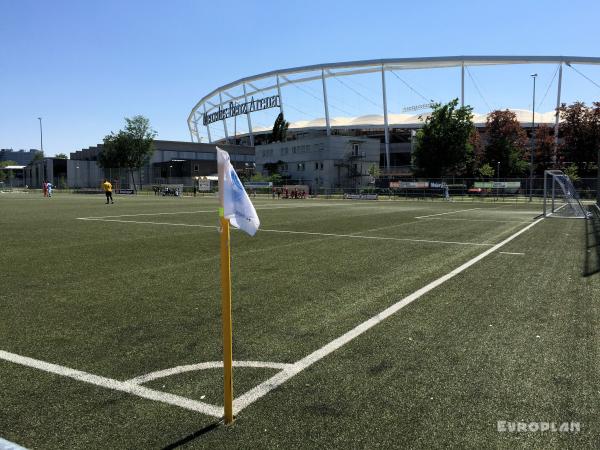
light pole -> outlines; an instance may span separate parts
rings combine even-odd
[[[171,184],[171,170],[173,166],[171,165],[169,165],[169,177],[168,184]]]
[[[531,76],[533,79],[533,90],[532,113],[532,136],[531,140],[530,161],[530,180],[529,199],[530,203],[532,201],[533,183],[534,162],[535,144],[535,90],[537,73],[531,74]]]
[[[43,154],[43,137],[42,122],[42,118],[40,117],[38,117],[39,122],[40,134],[40,149]]]
[[[42,122],[42,118],[38,117],[39,122],[40,134],[40,150],[43,157],[43,141]],[[46,175],[45,171],[45,167],[42,163],[41,167],[42,175],[40,182],[40,186],[44,183]]]
[[[497,186],[496,193],[497,193],[496,197],[498,197],[499,187],[500,179],[499,181],[500,165],[500,161],[498,161],[497,164]]]

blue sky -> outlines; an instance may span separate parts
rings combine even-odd
[[[189,140],[186,118],[197,100],[215,88],[236,79],[274,69],[329,62],[380,58],[465,55],[551,55],[600,56],[600,36],[597,32],[600,1],[437,1],[420,2],[384,1],[197,1],[185,0],[159,1],[64,1],[0,0],[0,148],[39,148],[38,116],[43,117],[45,154],[67,153],[99,143],[105,135],[124,126],[123,118],[139,114],[147,116],[161,139]],[[555,66],[531,67],[471,68],[471,74],[482,94],[477,91],[468,76],[466,100],[480,113],[492,108],[531,108],[531,72],[539,72],[537,93],[539,102],[550,85],[545,101],[535,107],[547,112],[553,108],[555,100]],[[449,98],[459,95],[459,79],[456,71],[440,71],[436,74],[415,72],[401,76],[426,97]],[[600,99],[600,89],[572,70],[564,68],[564,101]],[[339,85],[332,116],[376,112],[377,107]],[[392,94],[390,110],[399,109],[404,105],[422,103],[418,96],[411,98],[398,87],[396,99]],[[352,87],[368,98],[372,85],[367,77]],[[578,68],[600,85],[600,68],[585,66]],[[312,118],[323,115],[316,105],[305,104],[297,107]],[[268,125],[271,117],[262,119]]]

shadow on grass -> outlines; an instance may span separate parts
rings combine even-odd
[[[597,207],[592,205],[588,207],[591,215],[586,221],[586,238],[585,253],[584,272],[583,274],[585,277],[600,273],[600,211]]]
[[[217,420],[219,421],[214,422],[195,432],[190,434],[175,442],[164,447],[162,450],[172,450],[182,446],[189,443],[194,440],[204,435],[217,428],[224,423],[222,420]]]

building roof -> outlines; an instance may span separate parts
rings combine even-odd
[[[407,58],[396,58],[326,63],[300,67],[294,67],[271,71],[243,78],[216,88],[200,99],[193,107],[188,117],[188,126],[193,140],[200,141],[200,129],[205,114],[220,111],[231,103],[244,102],[256,94],[280,92],[283,87],[314,81],[322,81],[325,90],[325,79],[380,72],[384,81],[386,71],[414,69],[426,69],[456,67],[463,67],[462,78],[464,84],[464,70],[471,66],[511,65],[530,64],[555,64],[571,66],[578,65],[600,65],[600,58],[596,57],[565,56],[489,55],[461,56]],[[378,127],[383,125],[382,115],[349,118],[341,117],[331,118],[331,127],[369,126]],[[418,127],[421,123],[417,115],[389,114],[389,126]],[[311,120],[298,121],[290,124],[291,129],[325,127],[325,118],[318,118]],[[554,123],[554,112],[543,114],[538,123]],[[520,122],[526,127],[531,119],[526,118],[527,112],[522,113],[515,109]],[[479,125],[485,123],[485,115],[477,114],[474,122]],[[255,127],[253,131],[266,131]],[[544,117],[549,113],[553,118]]]
[[[371,114],[362,116],[350,117],[331,117],[330,124],[332,128],[380,128],[384,126],[384,115]],[[423,126],[425,119],[429,116],[430,112],[425,112],[421,114],[388,114],[388,126],[392,128],[396,127],[405,128],[419,128]],[[326,128],[326,119],[323,117],[310,120],[291,122],[289,126],[289,130],[294,130],[310,128]],[[556,116],[555,111],[548,111],[543,113],[535,111],[535,124],[554,125]],[[516,114],[516,118],[520,122],[522,126],[529,127],[532,125],[532,111],[520,109],[508,109]],[[484,126],[487,120],[488,114],[473,113],[473,123],[477,126]],[[271,132],[272,128],[260,127],[254,127],[253,133]]]

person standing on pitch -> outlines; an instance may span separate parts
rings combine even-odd
[[[106,204],[109,204],[109,199],[111,204],[114,203],[112,196],[112,184],[106,179],[104,179],[103,188],[105,192],[106,198]]]
[[[52,183],[48,182],[47,185],[47,193],[48,197],[52,197],[52,191],[53,187]]]

